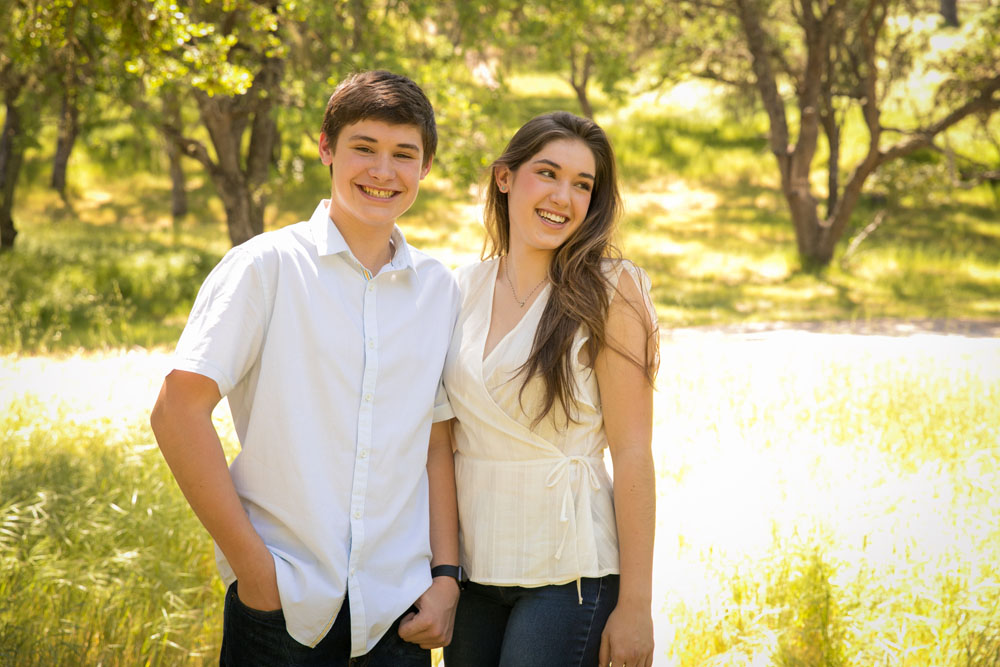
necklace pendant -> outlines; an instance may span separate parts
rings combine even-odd
[[[536,291],[549,279],[546,275],[528,294],[523,300],[519,299],[509,274],[509,260],[505,260],[503,263],[504,271],[504,276],[511,290],[512,296],[521,309],[523,309],[527,302]]]

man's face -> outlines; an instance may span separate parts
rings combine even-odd
[[[344,126],[337,137],[336,145],[331,147],[325,134],[321,134],[319,146],[323,163],[332,167],[331,201],[329,215],[343,231],[352,230],[360,232],[390,227],[412,205],[418,192],[420,182],[428,173],[431,161],[424,165],[423,145],[420,131],[416,126],[389,124],[382,121],[368,119]]]

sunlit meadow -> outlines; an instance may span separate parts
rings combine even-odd
[[[654,602],[658,665],[1000,665],[1000,340],[950,336],[852,336],[789,331],[735,335],[680,329],[664,337],[656,406],[654,445],[659,497]],[[4,357],[0,364],[0,490],[0,598],[0,663],[19,665],[86,664],[123,665],[210,664],[217,660],[223,592],[214,571],[211,543],[173,484],[144,420],[166,360],[166,351],[135,351],[53,357]],[[215,413],[231,454],[236,449],[225,407]]]

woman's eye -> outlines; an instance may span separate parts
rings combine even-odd
[[[554,178],[555,174],[552,170],[544,169],[538,172],[540,175],[551,178]]]
[[[585,183],[581,183],[577,184],[577,187],[584,191],[589,192],[590,192],[592,188],[591,184],[584,182]]]

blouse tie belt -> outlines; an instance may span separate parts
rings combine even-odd
[[[546,488],[553,488],[562,485],[562,497],[559,520],[562,527],[560,543],[554,555],[557,560],[561,558],[567,541],[572,529],[576,524],[577,511],[575,495],[572,486],[572,475],[568,473],[572,467],[576,467],[580,472],[581,478],[587,480],[593,491],[601,490],[601,485],[593,463],[604,461],[595,457],[574,455],[562,457],[559,461],[555,463],[546,478]],[[581,579],[578,575],[576,580],[579,604],[583,602],[582,596]],[[584,495],[584,508],[589,510],[590,502],[590,493]],[[577,560],[577,571],[580,572],[579,553],[576,547],[573,552]]]

